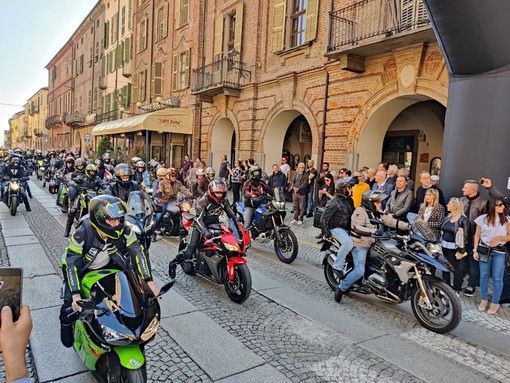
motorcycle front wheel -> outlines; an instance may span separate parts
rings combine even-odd
[[[10,212],[11,216],[15,216],[17,211],[18,201],[18,196],[14,195],[16,196],[12,196],[10,200]]]
[[[430,292],[432,308],[428,309],[422,299],[420,290],[417,286],[411,295],[411,305],[413,313],[421,325],[429,330],[439,333],[447,333],[456,328],[460,321],[462,313],[462,309],[459,299],[451,287],[444,282],[435,280],[433,281],[424,281],[425,287]]]
[[[234,267],[234,278],[231,282],[229,279],[227,273],[225,273],[224,287],[230,299],[234,302],[239,304],[244,302],[249,296],[251,292],[252,284],[251,274],[247,265],[245,264],[235,264]]]
[[[146,364],[144,364],[141,368],[133,370],[122,367],[122,376],[123,382],[128,383],[146,383],[147,381],[147,377]]]
[[[332,290],[336,290],[336,289],[339,285],[341,281],[340,277],[334,271],[330,262],[332,262],[333,261],[329,259],[329,254],[326,254],[323,261],[323,266],[325,279],[327,283]]]
[[[275,236],[274,241],[274,249],[277,256],[281,262],[289,264],[293,262],[296,258],[298,253],[298,243],[296,235],[289,229],[284,229],[279,232],[280,236],[280,240],[278,241]]]

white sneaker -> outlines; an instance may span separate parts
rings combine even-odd
[[[297,222],[294,218],[291,222],[290,220],[290,224],[294,224],[298,222],[298,220]]]
[[[300,220],[295,223],[298,225],[302,225],[303,223],[304,222]]]

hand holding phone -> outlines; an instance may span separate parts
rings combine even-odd
[[[18,320],[20,313],[22,297],[22,268],[0,268],[0,309],[7,305],[11,308],[14,322]]]

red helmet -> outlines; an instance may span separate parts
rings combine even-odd
[[[209,183],[209,184],[208,188],[210,197],[218,203],[220,203],[225,199],[227,191],[227,186],[224,180],[214,180]],[[221,196],[218,196],[217,194],[221,193]]]

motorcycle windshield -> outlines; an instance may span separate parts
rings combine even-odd
[[[412,226],[412,231],[422,237],[425,241],[430,242],[438,242],[433,232],[427,223],[424,219],[414,214],[408,214],[407,218],[409,222]]]
[[[276,187],[275,187],[273,191],[274,193],[274,200],[278,202],[284,201],[284,198],[283,189]]]
[[[127,214],[139,220],[144,220],[152,216],[154,210],[151,202],[149,196],[145,193],[141,191],[135,191],[130,193],[127,204]]]

